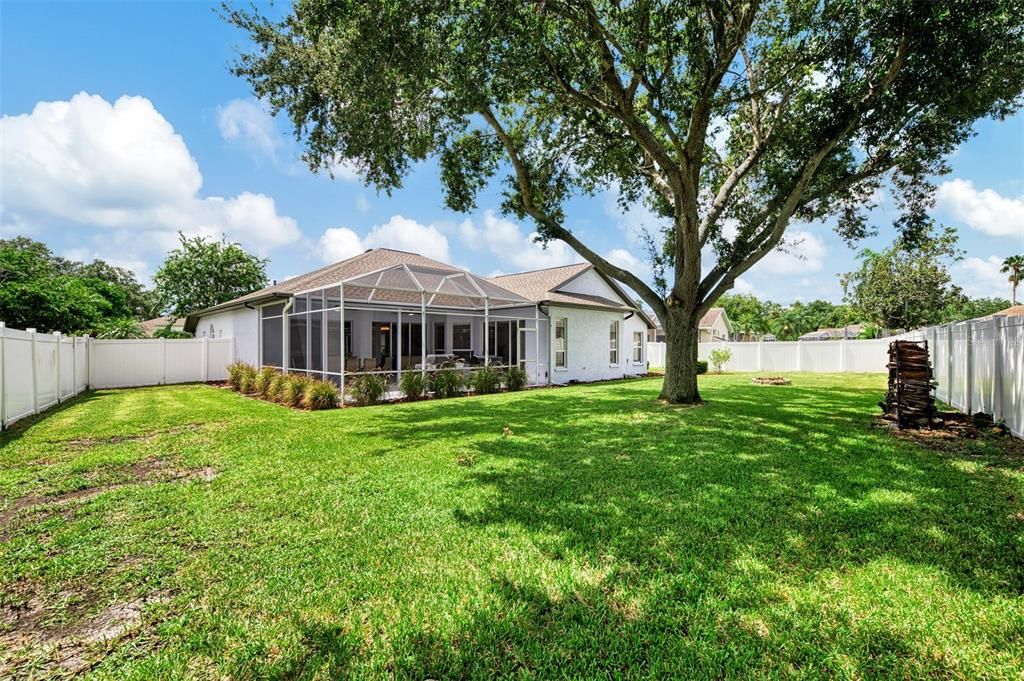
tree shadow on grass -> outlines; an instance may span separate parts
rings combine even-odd
[[[689,410],[654,403],[655,386],[639,383],[608,390],[541,391],[512,400],[466,400],[391,411],[381,426],[408,453],[440,438],[455,438],[480,463],[468,468],[459,485],[487,490],[482,506],[452,509],[456,520],[468,527],[519,527],[529,532],[548,561],[571,560],[610,566],[611,577],[558,598],[498,575],[491,586],[501,606],[481,612],[454,635],[433,637],[423,631],[401,644],[414,651],[399,662],[402,673],[462,676],[528,670],[539,675],[658,674],[691,670],[730,675],[774,663],[834,673],[850,668],[860,674],[931,675],[957,671],[943,655],[923,656],[902,626],[856,623],[841,613],[797,612],[770,625],[753,616],[779,599],[780,585],[815,586],[823,575],[872,575],[879,565],[917,565],[946,582],[950,590],[990,598],[1019,598],[1024,591],[1024,551],[1018,541],[1019,484],[997,467],[963,468],[955,458],[891,439],[870,425],[880,391],[848,387],[788,387],[778,390],[732,384],[708,391],[709,405]],[[644,595],[634,614],[612,595],[618,588]]]

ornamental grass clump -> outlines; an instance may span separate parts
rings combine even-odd
[[[427,388],[427,382],[422,373],[418,372],[408,372],[403,374],[400,383],[400,387],[401,391],[406,398],[412,401],[421,399],[425,396]]]
[[[254,383],[255,393],[260,397],[264,399],[269,399],[270,387],[275,376],[279,374],[278,370],[272,367],[263,367],[257,373]]]
[[[227,384],[234,390],[238,391],[241,387],[241,379],[243,371],[248,365],[243,362],[237,361],[227,365]]]
[[[442,369],[434,372],[430,381],[430,386],[436,397],[441,398],[448,398],[458,396],[460,393],[464,383],[462,374],[459,370],[453,369]]]
[[[246,364],[239,370],[238,389],[242,394],[254,394],[256,390],[257,371],[253,366]]]
[[[333,383],[323,380],[310,380],[306,386],[302,399],[302,406],[310,410],[318,410],[333,409],[338,406],[338,393],[337,388]]]
[[[266,399],[275,402],[282,402],[285,388],[289,381],[289,377],[281,372],[275,372],[271,380],[267,390]]]
[[[491,394],[499,391],[501,383],[501,374],[497,370],[490,367],[484,367],[474,371],[471,375],[470,380],[471,387],[478,394]]]
[[[356,377],[346,384],[346,391],[353,399],[357,405],[364,406],[375,404],[381,401],[386,391],[387,385],[386,377],[381,374],[366,374]]]
[[[527,375],[524,368],[517,366],[513,366],[508,369],[505,376],[505,383],[509,391],[518,391],[523,389],[527,382]]]
[[[304,374],[288,374],[287,381],[283,387],[281,392],[280,403],[292,407],[297,407],[301,405],[305,392],[306,388],[312,380]]]

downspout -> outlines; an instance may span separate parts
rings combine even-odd
[[[289,298],[282,311],[282,372],[288,374],[289,342],[289,321],[288,314],[294,303],[294,296]]]

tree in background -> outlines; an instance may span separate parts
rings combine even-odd
[[[971,299],[965,298],[951,302],[943,312],[941,323],[955,322],[989,316],[1006,309],[1011,305],[1009,300],[1000,298],[985,298]]]
[[[910,329],[943,322],[947,308],[964,305],[965,298],[960,289],[952,283],[947,263],[960,257],[956,247],[957,238],[954,231],[948,228],[936,236],[931,231],[919,237],[911,244],[899,239],[890,248],[877,252],[866,249],[860,254],[861,266],[857,270],[843,275],[842,279],[849,301],[862,317],[873,323],[889,329]]]
[[[244,251],[239,244],[228,242],[225,237],[218,241],[199,236],[191,238],[179,233],[180,246],[169,253],[163,264],[154,276],[155,290],[164,309],[172,315],[178,317],[225,302],[267,286],[266,261]]]
[[[541,240],[563,240],[601,272],[632,288],[658,316],[666,332],[667,359],[662,398],[672,402],[697,402],[698,321],[744,272],[782,244],[791,220],[814,221],[835,216],[842,237],[855,241],[870,232],[863,214],[875,189],[887,179],[902,210],[896,227],[910,235],[919,229],[933,188],[926,178],[947,171],[942,159],[968,137],[977,118],[1014,113],[1024,84],[1024,60],[1006,57],[1024,52],[1017,0],[954,0],[938,3],[903,0],[772,1],[726,3],[714,0],[480,2],[473,0],[331,2],[296,0],[281,21],[229,6],[225,15],[255,42],[234,68],[275,111],[285,110],[305,148],[304,158],[313,169],[334,168],[341,158],[356,166],[369,182],[387,191],[398,187],[415,162],[437,155],[447,206],[458,211],[474,210],[478,194],[498,172],[505,174],[503,212],[534,222]],[[643,200],[666,219],[648,235],[656,274],[654,287],[602,257],[566,225],[565,205],[572,197],[615,187],[627,206]],[[702,267],[702,249],[715,255],[709,267]]]
[[[1011,285],[1011,305],[1017,305],[1016,292],[1017,288],[1024,275],[1024,255],[1014,255],[1006,258],[1003,263],[1000,272],[1008,275],[1008,279]]]
[[[42,331],[60,331],[68,333],[95,333],[100,326],[113,320],[133,319],[151,310],[150,298],[130,271],[112,266],[99,260],[86,264],[54,256],[47,245],[22,236],[7,240],[0,240],[0,318],[14,328],[36,328]]]

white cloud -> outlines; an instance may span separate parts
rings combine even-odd
[[[446,263],[450,262],[447,237],[434,225],[425,225],[399,215],[394,215],[384,224],[375,226],[365,237],[361,238],[352,230],[344,227],[327,229],[318,242],[322,259],[327,262],[335,262],[346,259],[372,248],[389,248],[417,253]]]
[[[622,210],[619,204],[619,191],[616,186],[604,193],[604,211],[607,216],[615,220],[618,227],[625,232],[628,242],[632,245],[643,244],[645,231],[656,236],[660,233],[661,227],[668,223],[667,219],[658,215],[645,204],[641,202],[630,205],[626,211]]]
[[[329,170],[332,176],[336,179],[340,179],[344,181],[357,181],[362,178],[354,162],[339,157],[334,163],[330,165]]]
[[[272,197],[246,192],[233,197],[198,197],[203,178],[184,141],[147,98],[124,96],[112,104],[100,97],[82,92],[67,101],[39,102],[30,114],[2,117],[0,124],[3,151],[0,155],[0,174],[4,179],[0,197],[5,223],[63,221],[114,230],[107,240],[123,249],[125,258],[135,258],[137,253],[177,245],[176,231],[219,237],[222,233],[259,253],[300,240],[301,234],[293,218],[279,215]]]
[[[1024,238],[1024,197],[1007,198],[990,189],[977,190],[970,180],[954,179],[941,183],[936,194],[937,206],[957,219],[962,221],[972,228],[991,236]]]
[[[131,271],[140,282],[148,285],[152,274],[147,263],[139,258],[126,258],[115,255],[111,256],[97,250],[82,247],[69,249],[61,253],[61,257],[71,260],[87,263],[97,260],[102,260],[111,265]]]
[[[223,105],[217,107],[218,126],[222,137],[226,140],[241,143],[274,159],[279,142],[279,138],[275,130],[273,117],[258,101],[250,99],[234,99]]]
[[[970,297],[993,297],[1010,298],[1010,284],[1007,276],[999,271],[1003,262],[1002,258],[991,256],[984,259],[972,256],[956,263],[951,267],[954,280]]]
[[[558,240],[551,240],[546,247],[535,241],[537,232],[525,234],[517,224],[496,214],[492,211],[486,211],[479,224],[468,219],[459,224],[456,230],[461,243],[472,250],[487,251],[494,255],[504,262],[520,270],[528,270],[552,267],[579,262],[583,259],[566,243]]]
[[[810,232],[802,230],[789,231],[784,241],[785,250],[774,250],[752,267],[750,271],[762,274],[788,274],[814,272],[822,270],[824,265],[824,259],[828,250],[822,238]]]
[[[604,255],[605,259],[613,264],[630,272],[642,278],[646,278],[649,273],[649,265],[635,256],[627,250],[622,248],[615,248]]]
[[[331,228],[326,230],[319,240],[318,245],[320,249],[322,259],[329,263],[338,262],[353,257],[366,250],[363,246],[359,237],[353,230],[346,228]]]

